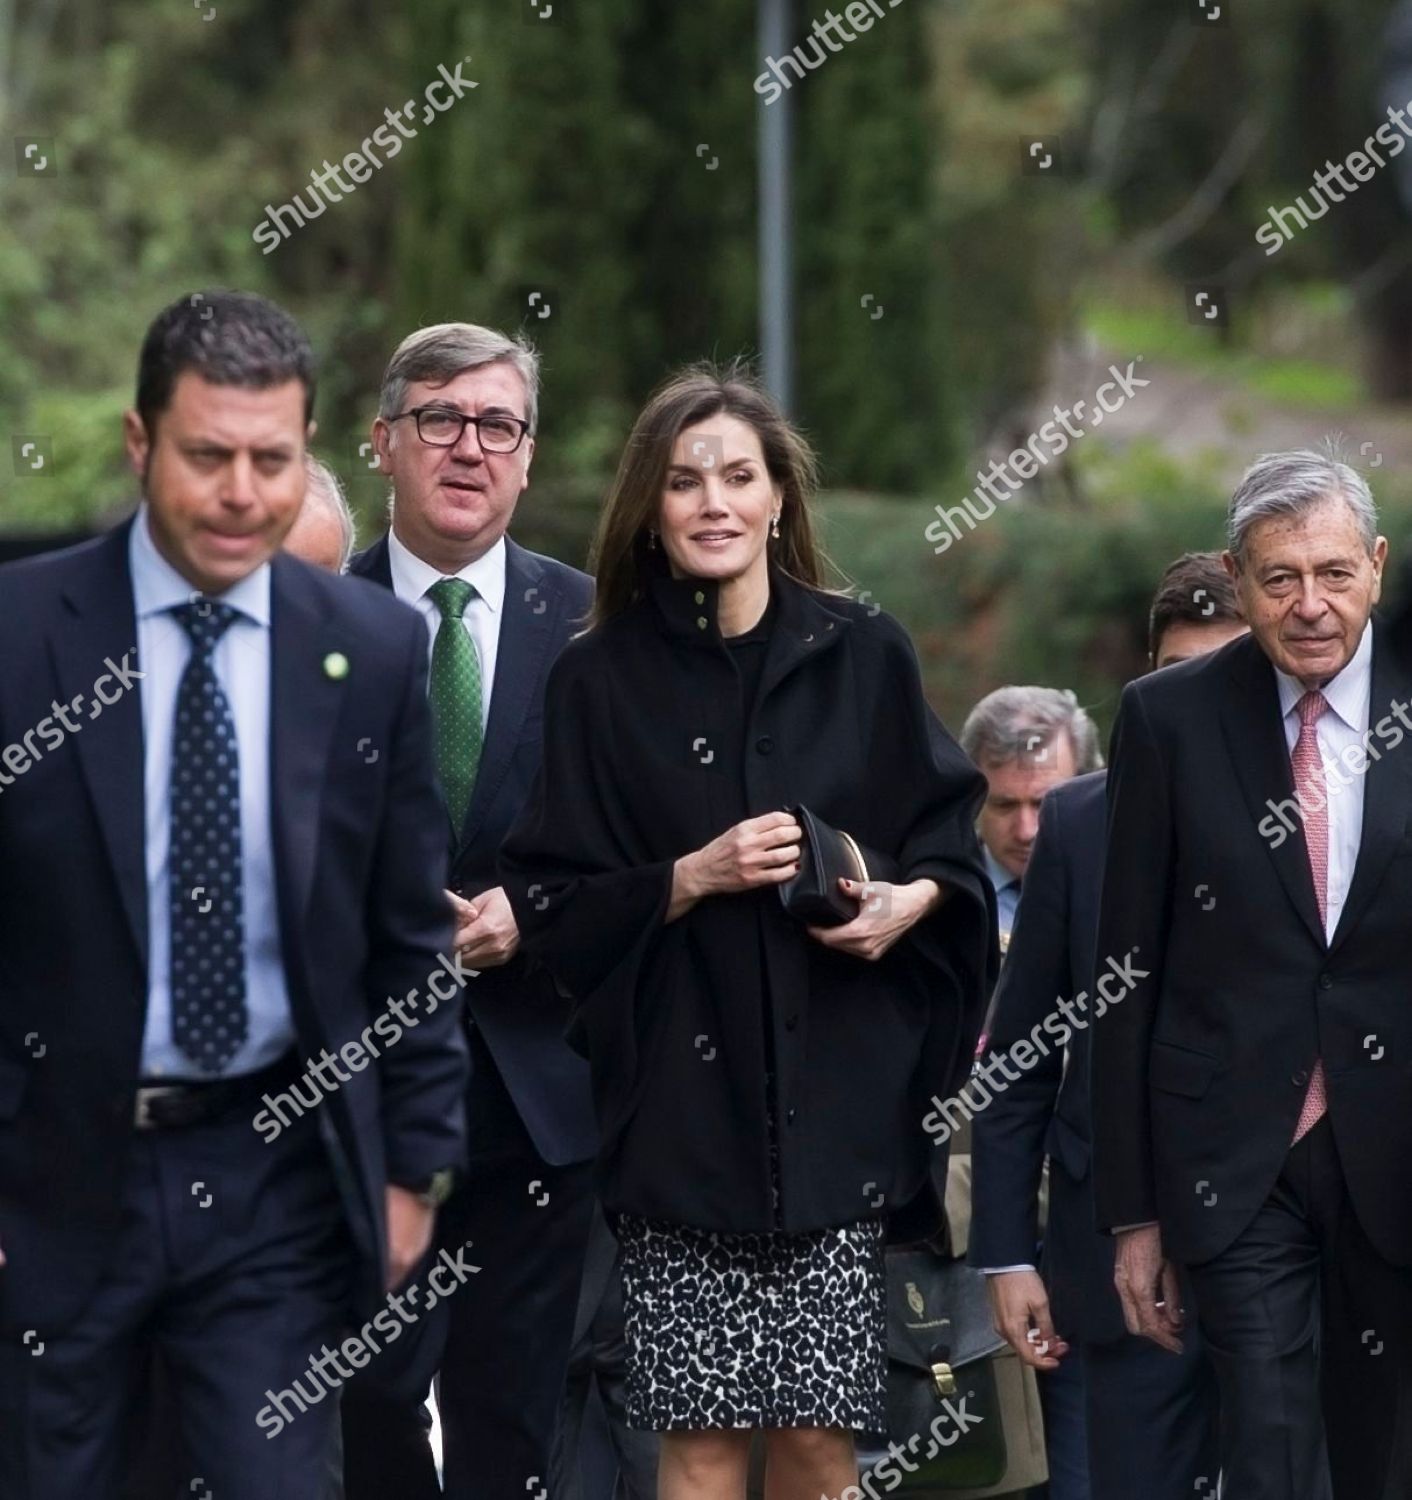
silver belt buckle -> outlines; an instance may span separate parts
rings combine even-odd
[[[150,1105],[153,1100],[169,1095],[178,1091],[175,1086],[149,1086],[137,1088],[135,1097],[134,1124],[137,1130],[148,1130],[156,1128],[150,1112]]]

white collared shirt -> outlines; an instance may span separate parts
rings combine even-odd
[[[229,703],[238,745],[246,994],[249,1028],[245,1042],[222,1071],[223,1077],[255,1071],[276,1061],[295,1041],[283,965],[271,833],[270,759],[271,643],[271,570],[268,562],[218,597],[238,613],[213,650],[213,669]],[[136,617],[144,755],[145,839],[148,921],[148,997],[141,1060],[142,1077],[207,1078],[171,1039],[169,872],[171,763],[178,686],[192,650],[190,635],[170,611],[199,593],[155,548],[144,503],[130,532],[129,557]]]
[[[476,589],[462,620],[477,652],[481,668],[482,728],[488,722],[506,587],[506,544],[503,534],[486,553],[452,575],[444,575],[415,554],[390,530],[388,534],[389,561],[394,594],[420,611],[427,625],[429,665],[432,646],[441,623],[440,613],[427,591],[444,577],[453,576],[470,583]]]
[[[1331,940],[1348,894],[1360,848],[1364,801],[1364,775],[1338,759],[1349,746],[1366,747],[1371,692],[1372,626],[1369,621],[1354,654],[1344,668],[1321,689],[1329,708],[1316,723],[1317,741],[1324,772],[1328,814],[1328,842],[1326,938]],[[1307,690],[1296,679],[1274,667],[1286,742],[1292,756],[1301,725],[1296,706]],[[1364,755],[1361,762],[1366,768],[1368,757]]]

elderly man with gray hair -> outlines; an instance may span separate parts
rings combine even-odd
[[[1040,804],[1052,785],[1103,766],[1095,725],[1070,690],[1026,685],[1001,687],[983,697],[970,712],[960,732],[961,746],[987,778],[988,793],[977,820],[987,871],[997,893],[1002,948],[1006,945],[1018,905],[1023,878],[1038,830]]]
[[[444,1441],[444,1494],[467,1500],[522,1500],[532,1476],[546,1476],[567,1363],[593,1203],[591,1164],[596,1138],[586,1065],[563,1040],[570,1004],[519,951],[519,933],[496,869],[498,851],[540,768],[545,683],[551,664],[591,607],[591,581],[584,573],[519,546],[506,534],[530,475],[538,423],[539,361],[527,342],[474,324],[449,323],[420,329],[403,340],[388,363],[371,436],[380,469],[391,485],[390,531],[354,560],[349,571],[392,590],[425,618],[435,750],[445,813],[458,958],[474,974],[465,990],[473,1065],[467,1109],[471,1156],[462,1180],[406,1184],[431,1200],[448,1199],[438,1222],[449,1250],[471,1243],[478,1272],[406,1338],[404,1352],[388,1351],[347,1391],[345,1472],[350,1500],[391,1495],[407,1500],[440,1494],[422,1420],[422,1400],[435,1370]]]
[[[347,569],[356,544],[356,525],[337,475],[325,464],[306,452],[305,460],[307,483],[305,498],[299,514],[284,543],[283,550],[327,571],[341,573]]]
[[[1125,968],[1124,995],[1093,1028],[1094,1175],[1099,1224],[1117,1237],[1115,1278],[1129,1329],[1177,1351],[1185,1322],[1176,1267],[1186,1267],[1220,1388],[1223,1492],[1244,1500],[1376,1500],[1412,1494],[1408,1449],[1409,1373],[1412,1369],[1412,1080],[1412,940],[1412,745],[1412,675],[1388,625],[1375,615],[1387,551],[1366,481],[1332,454],[1303,451],[1262,456],[1246,473],[1230,501],[1227,566],[1251,632],[1218,651],[1136,680],[1125,689],[1113,742],[1109,832],[1097,951]]]

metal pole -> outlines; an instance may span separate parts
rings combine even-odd
[[[787,88],[769,105],[762,95],[757,109],[759,157],[759,311],[763,377],[766,385],[786,412],[794,410],[794,348],[792,180],[793,90]],[[758,30],[761,59],[780,59],[791,49],[791,0],[759,0]]]

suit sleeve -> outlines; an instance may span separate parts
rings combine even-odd
[[[991,1269],[1034,1262],[1038,1240],[1038,1198],[1047,1137],[1064,1074],[1064,1048],[1044,1022],[1072,986],[1069,962],[1070,886],[1065,859],[1060,800],[1051,796],[1042,803],[1039,830],[1024,883],[1024,893],[995,995],[989,1040],[991,1055],[1007,1054],[1019,1039],[1031,1044],[1038,1060],[995,1094],[989,1106],[977,1113],[972,1123],[973,1213],[968,1255],[973,1266]]]
[[[365,918],[368,932],[367,994],[370,1014],[381,1014],[389,1000],[417,991],[416,1022],[382,1052],[379,1062],[388,1181],[410,1184],[463,1161],[465,1148],[465,1092],[468,1079],[467,1047],[461,1021],[464,999],[459,991],[447,1002],[436,1001],[428,980],[439,972],[438,957],[450,950],[454,929],[444,890],[447,858],[444,810],[436,784],[430,713],[427,699],[425,636],[419,619],[408,623],[407,665]]]
[[[1149,1094],[1149,1059],[1170,920],[1172,869],[1175,853],[1169,768],[1138,682],[1125,689],[1112,741],[1108,787],[1109,821],[1097,951],[1100,966],[1110,957],[1120,964],[1131,954],[1133,982],[1118,1001],[1094,1010],[1092,1041],[1093,1167],[1098,1229],[1107,1231],[1157,1220]]]

